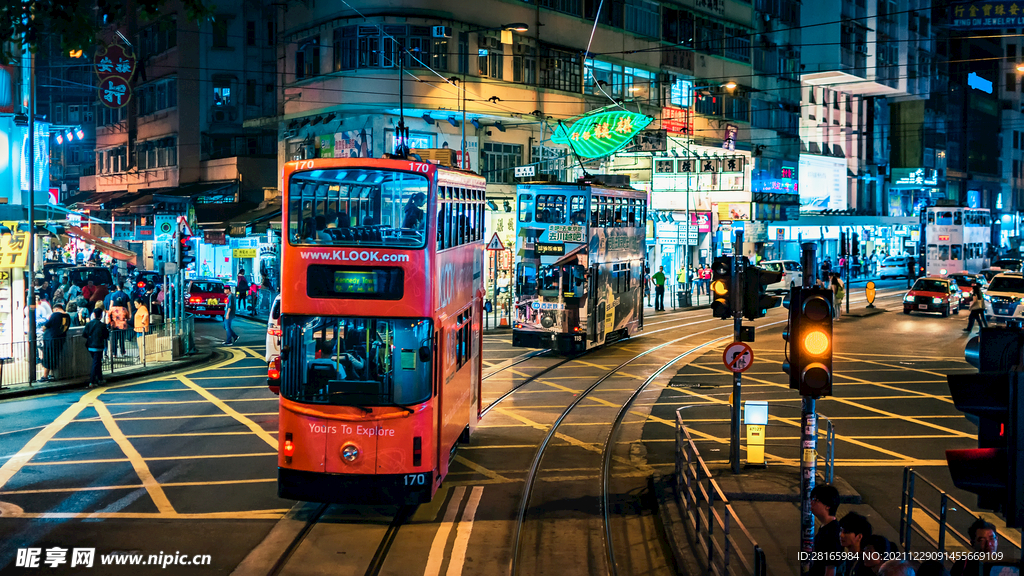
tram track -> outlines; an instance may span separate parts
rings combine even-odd
[[[528,572],[522,567],[521,556],[524,550],[524,534],[536,485],[543,472],[543,461],[552,440],[565,420],[583,400],[587,399],[606,382],[626,367],[644,357],[682,341],[727,328],[732,326],[719,326],[670,340],[635,355],[604,373],[575,397],[548,428],[544,437],[538,445],[526,474],[518,508],[515,513],[509,573],[513,576]],[[607,564],[606,573],[614,575],[619,573],[615,555],[611,524],[610,486],[612,453],[619,429],[625,416],[636,400],[660,375],[684,358],[715,344],[732,338],[731,333],[720,337],[713,338],[693,347],[663,363],[638,385],[620,405],[608,431],[601,454],[601,462],[594,467],[599,477],[599,505],[602,510],[604,553]],[[760,326],[764,328],[785,323],[785,319]]]

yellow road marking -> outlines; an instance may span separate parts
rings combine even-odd
[[[215,455],[190,455],[151,457],[144,458],[147,461],[171,461],[178,460],[211,459],[275,456],[277,456],[277,452],[270,452],[266,453],[219,454]],[[48,466],[92,464],[131,462],[130,458],[112,458],[110,459],[74,460],[64,461],[42,462],[30,462],[24,466]]]
[[[196,520],[217,519],[240,520],[278,520],[287,513],[289,509],[205,513],[112,513],[87,512],[75,513],[28,513],[12,514],[10,518],[35,519],[147,519]]]
[[[117,421],[135,421],[158,420],[169,420],[195,418],[214,418],[231,417],[231,414],[212,414],[208,415],[192,415],[170,416],[136,417],[120,417],[114,419]],[[257,413],[245,414],[241,416],[271,416],[278,415],[278,412],[268,412],[266,413]],[[95,421],[95,419],[83,419],[81,420],[74,420],[75,423]]]
[[[182,400],[178,401],[151,401],[127,402],[107,403],[108,406],[126,406],[149,405],[171,405],[194,404],[205,404],[210,403],[206,400]],[[278,397],[270,397],[268,398],[254,398],[232,399],[221,399],[225,402],[265,402],[269,401],[278,402]]]
[[[278,440],[259,425],[244,415],[240,413],[212,394],[196,384],[183,374],[177,377],[187,386],[191,388],[206,398],[228,415],[249,428],[276,451],[279,449]]]
[[[94,401],[101,394],[101,389],[94,389],[85,393],[78,402],[67,408],[64,412],[27,442],[19,452],[15,454],[0,467],[0,489],[31,460],[46,443],[76,417],[80,412]]]
[[[507,482],[510,480],[509,479],[491,470],[484,467],[461,456],[456,455],[455,461],[469,468],[476,473],[484,475],[492,480]]]
[[[252,349],[251,347],[247,346],[239,346],[240,349],[251,354],[254,358],[265,361],[265,355],[259,354]]]
[[[145,461],[119,428],[105,405],[99,399],[94,399],[92,405],[98,413],[101,420],[113,439],[118,445],[126,456],[160,513],[165,514],[174,514],[175,510],[161,487],[149,469]]]
[[[572,362],[580,365],[594,367],[603,370],[608,370],[611,369],[607,366],[597,364],[581,360],[573,360]]]
[[[0,491],[0,495],[18,495],[52,493],[68,493],[98,491],[125,490],[132,490],[143,488],[143,484],[133,485],[93,486],[66,488],[15,490]],[[169,482],[159,484],[163,487],[182,487],[228,485],[263,483],[277,482],[277,478],[263,478],[261,479],[248,479],[224,481]]]
[[[212,436],[247,435],[253,434],[248,431],[238,431],[236,432],[200,432],[180,433],[158,434],[144,434],[126,435],[126,438],[132,439],[139,438],[150,438]],[[51,439],[51,442],[64,441],[80,441],[111,440],[106,436],[100,437],[60,437]]]

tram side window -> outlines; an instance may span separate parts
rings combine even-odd
[[[560,223],[564,222],[565,210],[565,196],[561,195],[538,195],[536,203],[536,221],[540,223]]]
[[[939,245],[938,260],[942,260],[944,261],[950,259],[950,250],[948,245]]]
[[[455,358],[456,362],[456,370],[461,369],[464,365],[468,364],[471,356],[471,329],[472,325],[471,318],[471,314],[468,309],[457,317],[458,326],[456,329]]]
[[[528,195],[521,195],[518,200],[518,204],[519,222],[532,222],[532,214],[530,207],[532,196]]]
[[[440,250],[445,248],[444,241],[445,228],[444,213],[444,203],[439,201],[437,208],[437,248]]]
[[[950,249],[950,260],[963,260],[963,245],[952,245]]]
[[[599,215],[600,209],[599,207],[602,200],[600,196],[592,196],[590,204],[590,226],[595,227],[599,227]]]
[[[532,296],[537,294],[537,277],[536,268],[532,263],[518,263],[516,277],[520,296]]]
[[[927,249],[927,260],[935,260],[939,259],[938,257],[939,253],[938,246],[935,244],[928,244]]]
[[[570,224],[579,225],[586,225],[586,198],[583,196],[572,196],[570,200]]]

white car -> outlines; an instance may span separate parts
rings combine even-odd
[[[904,278],[908,277],[908,266],[912,261],[912,257],[906,256],[892,256],[884,259],[880,264],[878,270],[879,277],[882,279],[891,278]]]
[[[992,279],[984,296],[986,312],[990,320],[1000,321],[1017,320],[1024,320],[1024,275],[1018,272],[1005,272],[999,274]]]
[[[778,260],[776,261],[763,261],[758,265],[762,268],[775,272],[782,272],[783,276],[779,282],[770,284],[766,287],[766,291],[783,292],[788,291],[794,287],[802,286],[803,280],[802,266],[798,262],[790,260]]]
[[[273,302],[267,324],[266,347],[266,360],[269,364],[275,357],[280,355],[281,343],[281,299],[278,295]]]

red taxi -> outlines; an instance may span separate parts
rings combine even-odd
[[[988,287],[988,282],[983,274],[961,273],[948,274],[947,278],[956,283],[961,292],[961,307],[965,308],[969,307],[973,298],[973,287],[976,283],[984,290]]]
[[[932,312],[940,312],[944,318],[952,314],[959,314],[962,296],[960,290],[955,281],[946,278],[930,277],[924,277],[917,280],[904,298],[903,310],[904,314],[909,314],[913,311]]]
[[[189,281],[188,290],[188,296],[185,307],[186,311],[198,317],[216,318],[218,320],[223,320],[225,306],[228,300],[228,295],[224,293],[225,286],[232,287],[221,280],[203,279]]]

